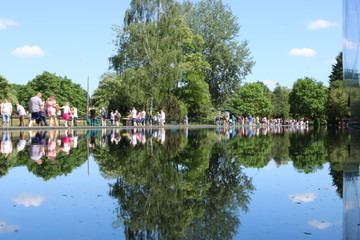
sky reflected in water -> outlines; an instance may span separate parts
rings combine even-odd
[[[0,186],[2,190],[0,197],[0,239],[349,239],[359,233],[359,199],[355,193],[358,189],[359,163],[356,147],[359,143],[357,133],[342,128],[304,128],[258,127],[256,128],[178,129],[150,128],[121,130],[117,129],[50,131],[0,132],[1,147],[0,164]]]

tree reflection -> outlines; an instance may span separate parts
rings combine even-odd
[[[180,131],[168,132],[164,143],[153,141],[151,136],[146,145],[138,146],[134,149],[124,148],[122,144],[129,144],[125,141],[116,146],[110,146],[107,156],[102,155],[94,155],[102,170],[113,176],[118,175],[116,183],[111,186],[110,195],[118,199],[119,206],[117,210],[119,221],[113,224],[116,228],[123,224],[127,238],[132,239],[231,239],[241,221],[236,214],[238,207],[246,211],[250,199],[249,195],[253,188],[251,181],[242,173],[240,164],[222,151],[221,144],[213,133],[206,131],[190,131],[187,139]],[[121,150],[121,157],[118,156]]]
[[[278,166],[292,163],[299,172],[313,173],[329,162],[330,171],[339,196],[342,196],[342,187],[344,163],[349,157],[348,147],[351,137],[347,130],[318,128],[310,131],[293,128],[268,128],[264,127],[244,128],[230,128],[212,129],[175,129],[153,128],[89,130],[85,135],[80,135],[82,141],[75,141],[76,133],[70,131],[40,132],[34,131],[19,133],[11,132],[7,135],[1,135],[0,141],[10,147],[8,136],[11,136],[12,151],[3,151],[0,157],[0,176],[5,176],[12,167],[26,166],[31,173],[45,180],[69,173],[84,163],[91,153],[97,163],[104,178],[116,180],[108,193],[118,201],[116,209],[117,219],[114,223],[115,228],[124,227],[127,238],[132,239],[232,239],[241,224],[239,210],[247,211],[254,188],[252,181],[244,172],[244,168],[263,168],[273,160]]]
[[[73,130],[71,131],[65,131],[60,134],[56,131],[38,131],[16,132],[12,132],[10,140],[13,146],[17,146],[15,152],[14,150],[8,155],[2,155],[0,158],[0,176],[6,175],[9,169],[13,167],[26,166],[29,172],[31,172],[36,176],[46,180],[62,175],[68,174],[81,165],[87,160],[86,151],[86,145],[84,141],[77,144],[77,132]],[[58,144],[58,152],[55,154],[49,155],[51,148],[49,148],[52,143]]]
[[[325,145],[326,141],[326,130],[321,128],[317,128],[312,131],[308,133],[304,132],[300,132],[296,133],[290,135],[290,143],[289,153],[291,158],[293,162],[294,167],[301,171],[305,173],[312,173],[318,170],[323,168],[323,164],[325,164],[328,160],[328,153],[327,149]]]

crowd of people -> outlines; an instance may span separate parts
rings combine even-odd
[[[19,126],[26,126],[25,120],[28,116],[29,120],[28,126],[59,126],[60,118],[64,121],[64,126],[77,126],[78,113],[78,109],[74,106],[70,107],[70,103],[68,102],[61,106],[57,103],[55,94],[52,94],[45,100],[42,99],[42,93],[39,92],[29,100],[28,110],[25,110],[25,107],[16,102],[16,111],[19,117]],[[2,127],[9,127],[11,123],[11,117],[13,113],[13,106],[6,97],[0,106],[2,118]],[[47,122],[47,116],[49,120],[49,125]]]
[[[62,119],[65,127],[78,125],[78,109],[74,106],[70,106],[70,102],[67,102],[62,106],[57,102],[55,94],[51,94],[46,100],[42,99],[42,93],[39,92],[29,100],[28,110],[23,106],[16,102],[16,113],[18,114],[19,122],[19,126],[59,126]],[[88,114],[90,122],[87,123],[93,126],[107,126],[108,124],[116,126],[120,126],[120,121],[122,120],[128,120],[132,126],[143,126],[157,124],[155,125],[164,126],[166,118],[165,113],[162,109],[154,115],[145,111],[145,109],[139,111],[134,107],[122,118],[121,113],[117,110],[111,110],[108,116],[108,113],[103,106],[99,111],[101,122],[98,122],[96,106],[93,106],[88,109]],[[214,119],[217,126],[250,125],[292,125],[299,126],[308,125],[309,121],[305,119],[295,120],[284,120],[280,118],[268,119],[265,117],[261,118],[252,116],[250,115],[245,117],[226,114],[222,117],[218,116]],[[11,117],[13,113],[13,106],[6,97],[0,106],[0,112],[2,116],[2,127],[9,127],[11,122]],[[184,125],[188,125],[189,118],[186,114],[182,122]],[[30,123],[26,124],[25,122],[28,117]],[[125,121],[123,125],[128,125]]]
[[[219,117],[218,115],[215,119],[215,122],[217,126],[225,125],[229,126],[238,125],[277,125],[275,126],[283,125],[302,126],[309,125],[309,121],[304,119],[296,120],[290,119],[292,120],[286,120],[279,118],[267,119],[266,117],[260,118],[258,117],[254,117],[251,115],[245,117],[241,116],[236,117],[235,115],[230,115],[232,116],[225,115],[224,117]]]
[[[165,112],[162,110],[159,111],[161,112],[157,112],[153,117],[150,113],[148,116],[146,112],[144,109],[140,112],[137,111],[135,107],[133,107],[128,116],[129,117],[132,123],[132,126],[146,126],[147,122],[150,126],[153,124],[157,124],[161,126],[164,126],[165,122]]]

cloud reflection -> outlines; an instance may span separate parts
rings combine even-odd
[[[295,203],[303,203],[301,202],[305,203],[314,201],[317,197],[316,194],[312,193],[304,193],[300,194],[290,194],[288,195],[291,200]]]
[[[308,222],[308,224],[316,228],[321,230],[325,229],[334,225],[334,223],[327,222],[315,220],[312,220]]]
[[[12,196],[12,201],[18,204],[23,205],[26,207],[33,206],[40,206],[45,199],[46,198],[42,195],[36,195],[24,193],[20,193],[22,194],[18,194],[13,197]]]
[[[6,222],[4,222],[0,221],[0,234],[3,233],[15,232],[19,230],[20,228],[20,226],[14,225],[10,225]]]

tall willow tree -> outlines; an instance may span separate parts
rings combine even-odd
[[[247,41],[239,41],[239,35],[240,27],[236,18],[231,11],[231,9],[220,0],[202,0],[196,3],[189,1],[184,1],[183,8],[185,19],[194,33],[201,35],[204,39],[205,43],[203,52],[205,56],[205,60],[210,63],[210,68],[206,74],[205,81],[208,83],[212,102],[215,106],[222,106],[227,103],[232,94],[238,89],[242,80],[250,73],[252,68],[255,63],[250,56],[250,52]]]

